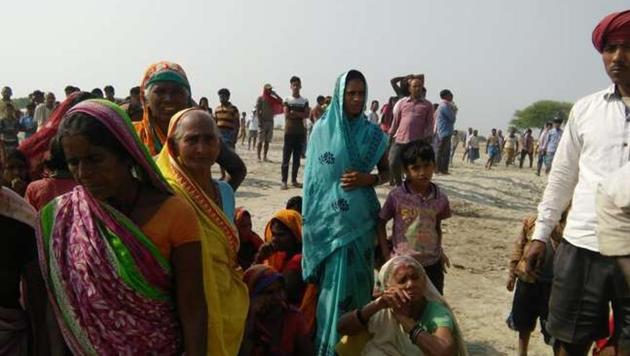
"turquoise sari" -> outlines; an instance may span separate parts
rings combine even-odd
[[[373,253],[376,240],[376,221],[380,206],[374,188],[367,187],[346,191],[342,189],[340,181],[342,175],[348,171],[371,172],[385,152],[388,144],[387,138],[376,124],[370,123],[364,115],[350,120],[343,111],[343,100],[348,72],[338,78],[331,104],[323,116],[314,126],[308,148],[304,180],[303,273],[305,280],[316,283],[319,289],[316,316],[317,329],[316,336],[316,350],[318,355],[334,355],[335,347],[341,337],[337,332],[337,321],[344,313],[370,302],[374,282],[373,269]]]

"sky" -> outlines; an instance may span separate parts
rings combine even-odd
[[[36,89],[53,92],[62,99],[65,85],[72,84],[86,90],[111,84],[117,89],[117,96],[124,97],[132,86],[139,85],[145,68],[154,61],[167,60],[181,64],[189,77],[194,98],[208,96],[212,107],[218,103],[217,90],[226,86],[232,93],[232,102],[242,110],[251,110],[264,84],[270,82],[281,97],[290,95],[289,78],[295,74],[302,79],[302,95],[314,103],[317,95],[331,95],[338,74],[351,69],[360,69],[367,78],[369,99],[384,102],[393,92],[388,81],[394,76],[424,72],[429,101],[438,102],[440,89],[451,89],[459,109],[456,128],[476,127],[483,133],[494,127],[506,128],[514,112],[540,99],[572,101],[610,85],[599,54],[591,44],[591,31],[604,15],[630,7],[627,0],[530,0],[526,1],[478,0],[427,1],[423,0],[301,0],[229,0],[220,2],[212,0],[124,0],[32,0],[28,1],[3,1],[0,24],[5,34],[0,61],[0,86],[11,85],[15,97],[22,97]]]

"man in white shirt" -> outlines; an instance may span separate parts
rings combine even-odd
[[[630,292],[621,272],[614,259],[601,254],[596,234],[597,218],[595,206],[597,185],[608,176],[630,160],[630,109],[625,102],[625,97],[630,97],[630,10],[609,15],[598,24],[593,33],[593,43],[602,56],[606,72],[613,82],[609,88],[580,99],[574,104],[554,158],[546,189],[538,209],[538,216],[532,244],[526,256],[531,273],[542,263],[545,253],[545,244],[564,210],[571,202],[572,207],[568,216],[562,242],[556,250],[553,282],[549,308],[548,330],[558,341],[558,355],[586,355],[594,340],[608,336],[608,307],[611,302],[616,323],[614,339],[621,355],[630,355]]]
[[[368,121],[378,125],[379,123],[379,117],[377,112],[379,108],[379,104],[378,100],[373,100],[370,107],[370,111],[367,115]]]
[[[55,102],[55,96],[52,92],[48,92],[45,96],[45,102],[38,104],[35,110],[34,118],[37,123],[38,130],[41,129],[48,119],[52,112],[54,108]]]

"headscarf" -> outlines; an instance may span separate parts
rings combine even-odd
[[[595,28],[592,34],[592,41],[595,48],[601,53],[602,53],[606,44],[611,41],[620,40],[625,40],[626,42],[630,42],[630,10],[626,10],[624,11],[612,13],[603,18]]]
[[[263,241],[260,236],[250,229],[249,231],[241,231],[240,227],[244,220],[245,214],[251,215],[248,210],[243,207],[238,207],[235,211],[235,225],[237,226],[239,234],[240,241],[247,241],[251,243],[257,251],[261,245],[262,245]]]
[[[289,228],[293,236],[299,244],[302,242],[302,216],[296,211],[288,209],[282,209],[276,213],[272,219],[268,222],[265,228],[265,241],[268,242],[273,239],[273,233],[271,227],[273,220],[277,220]],[[266,264],[273,268],[278,272],[282,272],[286,263],[286,252],[276,252],[267,259]]]
[[[67,344],[74,354],[133,354],[150,353],[173,355],[180,351],[181,342],[179,325],[172,295],[173,279],[170,263],[162,256],[153,242],[128,218],[112,207],[95,199],[83,186],[77,186],[74,190],[55,199],[40,211],[40,224],[37,233],[40,266],[50,297],[51,304]],[[153,186],[166,194],[171,192],[152,160],[134,132],[127,114],[116,105],[105,100],[88,100],[77,105],[68,112],[67,116],[80,112],[95,118],[118,140]]]
[[[166,139],[166,133],[162,132],[158,125],[152,122],[146,100],[145,93],[153,84],[166,81],[178,84],[185,88],[190,92],[190,85],[185,72],[181,66],[175,63],[164,61],[160,61],[149,66],[145,71],[140,88],[140,99],[144,110],[142,120],[133,124],[141,140],[149,150],[152,156],[159,153]]]
[[[436,302],[445,306],[450,312],[454,327],[454,330],[452,331],[453,337],[456,343],[457,356],[463,356],[468,355],[464,342],[461,331],[459,328],[456,318],[451,308],[427,276],[426,272],[423,267],[415,258],[408,256],[396,256],[388,261],[382,266],[378,276],[380,284],[384,291],[390,287],[391,278],[395,271],[402,266],[411,267],[417,270],[426,280],[426,284],[424,292],[424,296],[427,301]]]
[[[384,154],[388,144],[387,136],[376,125],[369,122],[363,113],[358,118],[350,119],[344,113],[343,102],[347,76],[350,72],[338,76],[332,101],[324,115],[316,123],[311,134],[311,139],[308,149],[304,180],[303,214],[304,218],[303,273],[306,280],[314,278],[320,263],[337,249],[344,246],[358,238],[371,234],[375,234],[376,220],[380,205],[374,189],[369,186],[348,191],[341,188],[340,177],[349,169],[369,174]]]
[[[37,220],[37,211],[22,197],[7,187],[0,187],[0,215],[13,219],[35,228]]]
[[[247,289],[242,280],[240,268],[237,272],[237,253],[240,243],[235,225],[231,221],[190,175],[177,156],[171,139],[167,139],[165,144],[157,158],[157,163],[167,181],[176,193],[193,207],[201,227],[201,242],[204,288],[208,314],[208,327],[207,331],[208,347],[208,355],[237,355],[242,340],[249,303]],[[167,138],[173,137],[178,124],[188,114],[197,110],[208,114],[204,109],[190,108],[176,113],[170,120]]]
[[[20,143],[19,149],[29,159],[31,170],[31,177],[38,180],[41,176],[42,164],[46,158],[46,155],[49,150],[50,143],[55,136],[62,119],[69,109],[78,103],[94,97],[90,93],[82,92],[75,92],[69,96],[58,106],[54,109],[46,123],[35,133]]]
[[[249,294],[252,299],[258,296],[263,291],[277,280],[283,280],[283,275],[267,265],[257,264],[259,265],[253,265],[244,272],[243,280],[247,286],[249,291]]]

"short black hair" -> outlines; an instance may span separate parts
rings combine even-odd
[[[94,88],[91,92],[91,94],[98,98],[103,98],[104,95],[102,90],[99,88]]]
[[[553,123],[560,124],[562,124],[563,120],[560,118],[555,118],[553,121]]]
[[[73,92],[75,91],[75,87],[71,85],[67,85],[64,89],[64,92]]]
[[[380,104],[378,100],[372,100],[371,105],[373,105],[375,103]]]
[[[114,87],[112,85],[108,85],[104,87],[104,91],[106,92],[110,91],[114,91]]]
[[[26,109],[35,109],[36,106],[35,103],[31,103],[33,102],[29,103],[26,105]]]
[[[290,79],[290,84],[293,84],[295,82],[299,82],[301,85],[301,80],[300,78],[296,76],[292,76]]]
[[[294,210],[301,214],[302,212],[302,204],[303,200],[301,196],[293,196],[287,201],[285,209]]]
[[[229,96],[231,95],[230,91],[226,88],[223,88],[218,91],[218,95],[225,95]]]
[[[435,153],[432,146],[428,143],[423,141],[416,141],[407,144],[404,146],[400,156],[403,167],[406,168],[415,163],[419,161],[427,163],[435,163]]]
[[[452,96],[453,95],[451,91],[447,89],[443,89],[445,90],[440,91],[440,98],[444,99],[448,96]]]
[[[140,87],[138,86],[136,86],[130,89],[130,95],[140,95]]]
[[[324,96],[320,95],[317,98],[317,102],[318,104],[322,104],[326,99]]]

